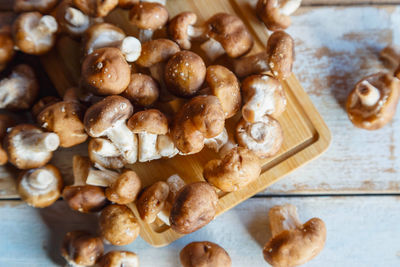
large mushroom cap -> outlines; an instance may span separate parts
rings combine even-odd
[[[216,244],[208,241],[204,241],[202,242],[193,242],[187,245],[181,250],[180,255],[180,260],[183,267],[230,267],[232,263],[229,254],[223,248]]]
[[[158,63],[163,62],[167,60],[176,53],[180,51],[179,46],[174,42],[170,40],[166,39],[157,39],[146,42],[142,44],[142,52],[140,56],[136,62],[139,66],[148,68]]]
[[[105,131],[113,126],[126,121],[133,113],[133,108],[132,104],[128,100],[123,97],[119,96],[108,96],[99,102],[91,106],[86,112],[84,117],[84,121],[85,129],[88,134],[93,137],[98,137],[103,136]]]
[[[112,11],[118,4],[118,0],[73,0],[74,5],[80,9],[83,12],[88,15],[92,17],[104,17],[108,15],[108,13]]]
[[[166,116],[160,111],[156,109],[150,109],[135,113],[128,121],[127,124],[128,128],[130,128],[132,132],[137,133],[143,132],[161,135],[164,135],[168,133],[168,121]]]
[[[121,94],[135,104],[143,106],[149,106],[153,104],[157,100],[159,96],[159,91],[160,91],[158,83],[150,76],[145,74],[139,73],[132,73],[131,76],[131,80],[126,90]]]
[[[130,22],[137,26],[138,28],[146,30],[151,30],[153,31],[162,28],[168,21],[168,17],[169,17],[167,9],[162,5],[158,3],[152,2],[141,2],[133,5],[131,9],[129,14]]]
[[[292,72],[292,69],[295,56],[294,47],[294,40],[290,35],[283,31],[275,31],[269,38],[267,44],[266,50],[269,57],[268,60],[268,65],[274,77],[280,80],[284,80],[290,76]]]

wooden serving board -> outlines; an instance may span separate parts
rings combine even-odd
[[[280,151],[276,156],[263,161],[262,175],[258,179],[239,191],[230,193],[219,193],[220,198],[217,213],[219,215],[252,196],[261,191],[287,174],[323,153],[329,145],[331,137],[329,130],[307,95],[294,75],[282,83],[288,99],[288,108],[278,119],[282,126],[284,133],[284,142]],[[268,37],[268,32],[262,23],[255,17],[252,4],[245,0],[206,0],[198,1],[168,0],[168,8],[171,17],[183,11],[192,11],[197,14],[200,22],[205,20],[218,12],[224,12],[237,15],[243,20],[254,37],[255,45],[251,53],[255,53],[264,50]],[[202,174],[203,166],[210,160],[217,157],[215,153],[205,148],[201,153],[189,156],[178,156],[172,159],[163,159],[146,163],[137,163],[129,167],[137,172],[145,186],[160,180],[166,180],[171,174],[179,174],[188,183],[203,180]],[[80,68],[80,54],[79,43],[67,37],[61,37],[55,49],[41,58],[42,63],[58,92],[62,95],[68,87],[78,85]],[[149,225],[138,219],[141,226],[141,237],[153,246],[163,246],[169,244],[181,236],[159,221]],[[87,145],[83,145],[70,149],[64,149],[57,153],[51,162],[61,169],[61,171],[68,182],[71,177],[72,155],[77,154],[87,154]],[[136,35],[136,30],[128,23],[126,11],[117,10],[108,15],[107,20],[121,27],[128,34]],[[14,189],[8,183],[0,184],[0,196],[9,198],[16,197]],[[227,122],[228,132],[232,132],[233,125],[238,118],[236,117]],[[14,176],[13,172],[4,169],[4,176]],[[139,219],[135,206],[131,204],[132,209]],[[156,35],[162,36],[162,32]]]

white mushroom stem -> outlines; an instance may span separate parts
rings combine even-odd
[[[94,149],[94,152],[99,155],[103,157],[116,157],[121,156],[121,154],[119,150],[117,149],[113,143],[106,139],[99,138],[95,140],[98,146],[98,149]]]
[[[44,169],[36,169],[29,175],[28,179],[28,183],[33,187],[39,189],[45,189],[53,182],[54,178],[54,176],[48,171]]]
[[[187,34],[192,38],[190,39],[195,39],[202,38],[204,35],[205,31],[205,27],[198,27],[190,25],[188,25],[187,32]]]
[[[89,24],[89,17],[82,12],[78,9],[72,7],[68,7],[65,12],[65,20],[71,25],[77,28],[84,26]]]
[[[269,218],[270,228],[272,236],[275,236],[281,233],[282,231],[294,229],[302,225],[298,217],[297,209],[294,205],[288,204],[284,204],[284,205],[272,207],[269,211]]]
[[[138,133],[139,151],[139,162],[145,162],[161,158],[161,156],[158,152],[157,147],[157,134],[145,133],[147,132],[141,132],[143,133]]]
[[[54,151],[58,148],[60,141],[58,135],[54,133],[35,133],[24,136],[23,135],[22,141],[24,148],[31,151],[40,152],[44,152]]]
[[[233,66],[235,74],[239,77],[246,77],[252,74],[256,74],[267,71],[269,70],[268,61],[268,56],[266,52],[261,52],[256,54],[238,59],[233,60]]]
[[[45,15],[40,19],[36,28],[36,33],[39,40],[42,37],[46,37],[46,36],[54,34],[58,30],[58,26],[57,22],[54,17],[53,17],[49,15]]]
[[[138,37],[141,42],[146,42],[151,40],[153,35],[153,31],[152,30],[144,29],[140,29],[139,31],[139,35]]]
[[[118,172],[113,171],[105,169],[103,170],[97,170],[93,168],[92,167],[89,171],[88,176],[86,182],[86,184],[97,186],[106,187],[110,186],[113,182],[117,180],[120,175]]]
[[[380,98],[380,93],[379,89],[378,89],[370,83],[368,81],[364,80],[365,81],[362,81],[360,86],[357,88],[356,93],[360,99],[361,102],[363,106],[370,107],[376,105]]]
[[[139,57],[141,53],[141,42],[136,38],[131,36],[127,36],[129,37],[126,37],[118,43],[117,48],[119,48],[124,55],[127,62],[135,62]]]
[[[210,39],[202,44],[201,44],[200,48],[205,52],[208,58],[212,61],[213,61],[224,54],[225,54],[225,50],[224,49],[220,43],[214,39],[210,38]]]
[[[161,157],[166,157],[170,158],[173,157],[179,153],[179,151],[176,147],[172,139],[167,135],[158,135],[157,142],[157,150]]]
[[[301,0],[281,0],[280,11],[283,15],[289,16],[295,12],[300,6],[301,4]]]
[[[174,199],[179,190],[186,184],[184,180],[179,176],[179,175],[175,174],[171,176],[166,181],[168,185],[170,190],[169,194],[173,196],[171,200],[171,198],[169,198],[170,201],[174,201]],[[172,205],[172,203],[167,202],[165,205],[163,210],[157,214],[157,217],[168,226],[170,225],[169,218]]]
[[[224,130],[218,135],[212,138],[209,138],[204,140],[204,144],[211,149],[212,149],[216,152],[219,152],[222,147],[228,142],[228,134],[226,128],[224,128]]]
[[[120,152],[127,162],[127,163],[132,164],[137,161],[137,138],[135,134],[131,132],[129,128],[126,126],[125,121],[120,121],[122,122],[109,129],[106,133],[107,136]]]

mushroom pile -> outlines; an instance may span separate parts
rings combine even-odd
[[[90,266],[97,263],[101,266],[138,266],[138,257],[132,252],[113,251],[103,255],[103,242],[118,246],[129,244],[138,237],[140,229],[139,219],[149,224],[162,222],[178,233],[189,234],[203,227],[213,220],[218,210],[218,191],[231,192],[239,190],[256,180],[261,174],[262,160],[276,156],[283,144],[283,131],[278,120],[280,115],[285,112],[287,102],[282,82],[290,76],[294,58],[294,42],[290,35],[283,31],[288,25],[288,17],[299,5],[298,1],[286,1],[279,5],[273,1],[259,1],[260,16],[269,28],[276,30],[269,38],[265,51],[253,54],[253,38],[242,20],[233,14],[217,13],[200,24],[194,12],[182,12],[171,19],[163,1],[135,0],[78,0],[44,1],[15,1],[14,9],[18,14],[8,31],[0,32],[0,68],[5,69],[17,50],[30,55],[42,55],[53,49],[59,35],[66,35],[80,41],[82,50],[80,81],[60,97],[46,96],[40,98],[39,80],[31,66],[23,64],[13,67],[0,82],[0,108],[9,113],[18,110],[30,110],[31,121],[27,118],[18,124],[9,115],[0,115],[0,137],[3,141],[0,147],[0,164],[10,163],[21,171],[18,181],[18,190],[23,200],[33,207],[43,208],[53,204],[61,195],[72,210],[83,213],[100,212],[98,233],[94,235],[83,231],[67,232],[63,243],[62,255],[71,264]],[[129,168],[138,163],[199,153],[205,147],[215,151],[215,157],[204,166],[203,181],[187,183],[187,178],[176,174],[150,185]],[[225,250],[213,243],[198,243],[186,247],[180,255],[183,266],[230,266],[231,260]],[[73,158],[74,183],[66,186],[59,170],[49,163],[56,149],[73,147],[80,144],[87,145],[88,157],[76,154]],[[108,14],[116,8],[128,9],[131,27],[137,31],[137,36],[129,35],[116,25],[104,21]],[[219,58],[226,58],[229,64],[217,63]],[[133,202],[138,212],[137,218],[132,210]],[[190,50],[196,42],[200,51]],[[171,103],[178,103],[173,109]]]

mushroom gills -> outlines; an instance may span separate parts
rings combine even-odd
[[[40,168],[38,169],[34,169],[29,171],[22,177],[21,181],[20,186],[24,188],[25,191],[32,195],[38,195],[45,194],[52,191],[57,189],[57,185],[56,180],[53,174],[45,169]]]
[[[17,72],[13,71],[9,77],[4,79],[0,81],[0,108],[6,108],[10,104],[19,99],[24,98],[28,89],[30,85],[30,80],[26,77]]]
[[[89,17],[87,16],[82,12],[78,9],[72,7],[68,7],[65,12],[65,20],[72,26],[78,28],[85,27],[86,29],[89,25]]]
[[[218,135],[212,138],[208,138],[204,139],[204,144],[208,147],[216,152],[219,152],[222,147],[228,142],[228,134],[226,128],[224,128],[222,132]]]

